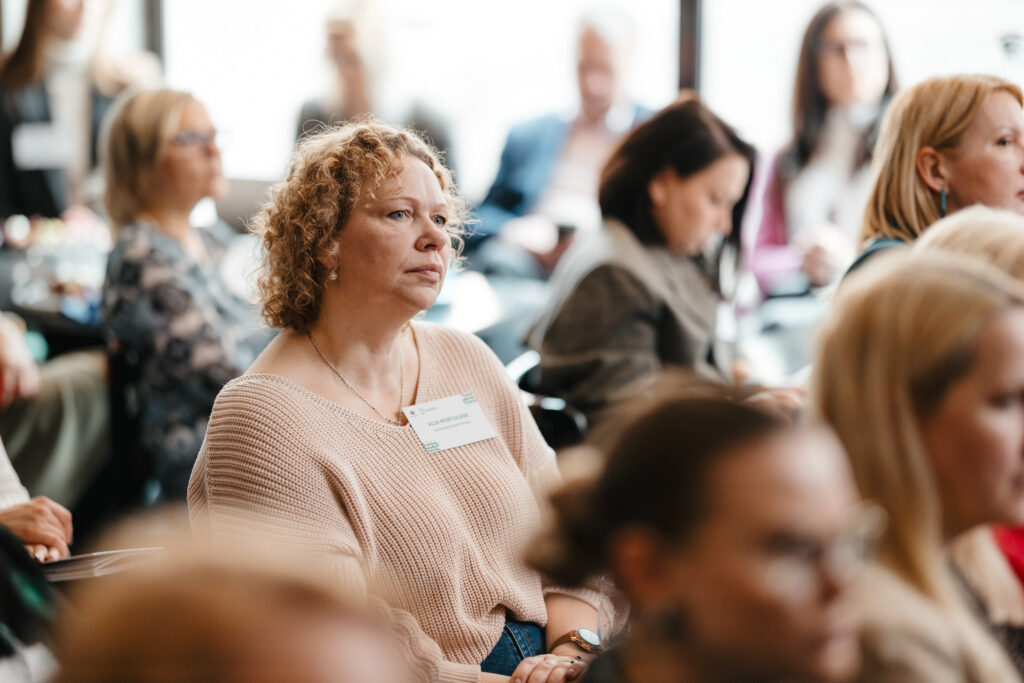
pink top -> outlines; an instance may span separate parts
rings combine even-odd
[[[478,338],[429,323],[412,322],[421,358],[418,403],[472,391],[499,437],[428,454],[412,428],[374,421],[332,402],[277,374],[248,374],[228,383],[218,396],[188,490],[189,512],[196,535],[219,539],[243,532],[253,518],[263,520],[298,552],[312,552],[331,581],[347,590],[390,597],[372,600],[406,639],[410,656],[436,681],[479,681],[481,663],[499,639],[508,613],[520,621],[547,623],[545,596],[556,591],[597,604],[601,596],[593,591],[563,589],[552,585],[523,563],[522,551],[539,525],[545,492],[561,480],[554,457],[499,360]]]
[[[747,262],[762,291],[766,293],[770,292],[773,281],[781,275],[799,271],[803,264],[803,254],[797,247],[790,245],[782,191],[778,186],[781,181],[776,171],[778,158],[776,154],[767,166],[763,165],[758,173],[767,174],[763,195],[761,222]]]

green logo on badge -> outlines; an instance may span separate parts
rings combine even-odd
[[[463,403],[466,404],[476,403],[476,400],[474,396],[473,392],[468,392],[463,395]]]

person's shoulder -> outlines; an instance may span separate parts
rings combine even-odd
[[[547,134],[553,131],[564,129],[568,130],[568,124],[564,117],[556,113],[551,113],[514,124],[509,131],[509,141],[521,142],[543,138]]]
[[[633,125],[634,127],[652,116],[657,111],[638,102],[632,102],[631,104],[633,108]]]
[[[113,248],[114,252],[123,250],[128,246],[138,242],[148,240],[150,232],[149,227],[145,223],[134,221],[117,227]]]
[[[871,668],[913,671],[954,668],[958,667],[959,640],[950,623],[948,615],[936,604],[890,570],[878,566],[867,569],[856,592],[863,618],[862,636],[866,665]]]
[[[868,262],[873,260],[878,254],[896,249],[904,248],[909,246],[907,242],[899,239],[881,237],[873,239],[867,243],[861,252],[849,267],[843,277],[843,280],[852,273],[860,269]]]
[[[637,239],[630,229],[617,221],[606,221],[600,229],[582,236],[566,256],[563,271],[570,274],[572,279],[577,281],[597,271],[601,271],[595,276],[600,280],[609,277],[621,277],[625,274],[630,274],[634,279],[643,281],[647,276],[657,275],[650,270],[654,264],[650,263],[648,251]],[[559,275],[556,270],[555,278]]]
[[[471,354],[475,356],[492,357],[493,353],[483,340],[476,335],[437,323],[425,321],[412,321],[412,325],[417,339],[435,349],[445,352],[458,352]]]
[[[311,414],[316,412],[320,403],[327,401],[287,378],[273,373],[247,373],[227,382],[218,394],[210,420],[211,429],[219,421],[241,420],[247,423],[282,426],[293,426],[316,418]]]
[[[120,227],[117,231],[116,238],[110,256],[111,260],[137,261],[159,259],[169,251],[165,242],[168,238],[160,233],[151,225],[142,221],[136,221]]]

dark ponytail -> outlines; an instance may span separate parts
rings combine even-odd
[[[561,585],[576,586],[607,570],[610,544],[621,529],[636,527],[648,529],[670,544],[685,544],[708,510],[707,483],[714,466],[733,449],[782,430],[793,424],[784,416],[707,390],[664,396],[622,424],[621,429],[607,441],[604,471],[587,481],[570,483],[553,494],[554,520],[547,532],[538,539],[528,558],[532,565]]]

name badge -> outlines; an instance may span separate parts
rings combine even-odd
[[[403,408],[403,411],[427,453],[432,453],[497,437],[497,433],[487,419],[481,407],[471,391]]]

